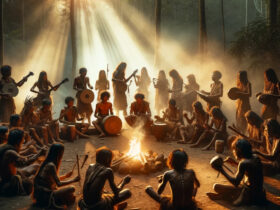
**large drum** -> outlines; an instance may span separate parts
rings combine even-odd
[[[261,94],[257,96],[257,100],[261,103],[265,105],[269,105],[270,104],[272,100],[277,100],[277,97],[274,96],[270,94]]]
[[[110,135],[114,135],[119,134],[122,128],[122,123],[121,119],[117,116],[111,116],[113,115],[105,117],[102,121],[102,126],[105,132]]]
[[[88,89],[86,89],[84,90],[79,93],[79,97],[82,103],[87,104],[89,104],[93,102],[94,98],[94,92]]]
[[[240,93],[239,95],[240,90],[236,87],[231,88],[228,92],[228,97],[232,100],[238,100],[236,99],[240,98]]]
[[[163,141],[165,139],[168,129],[168,125],[166,123],[160,122],[154,122],[152,126],[151,125],[152,129],[152,133],[155,137],[157,140],[158,141]]]

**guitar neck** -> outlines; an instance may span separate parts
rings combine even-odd
[[[22,78],[22,80],[21,80],[17,83],[22,83],[23,81],[27,79],[34,74],[30,72],[30,73]]]

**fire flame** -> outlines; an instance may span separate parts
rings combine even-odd
[[[127,156],[133,157],[133,159],[137,159],[141,161],[141,141],[139,139],[135,138],[131,140],[130,143],[130,148],[127,154]]]

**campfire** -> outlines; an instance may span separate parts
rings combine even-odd
[[[114,159],[112,165],[113,170],[117,171],[121,174],[147,174],[157,172],[163,170],[166,166],[166,159],[163,154],[158,155],[157,153],[150,150],[146,152],[143,152],[141,148],[141,140],[138,138],[133,138],[130,142],[130,147],[128,152],[126,153],[122,153],[118,151],[114,151]]]

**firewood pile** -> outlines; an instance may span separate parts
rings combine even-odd
[[[166,169],[166,164],[167,158],[165,158],[163,154],[157,154],[156,152],[150,151],[146,153],[141,152],[140,154],[134,155],[129,155],[122,153],[119,151],[114,151],[114,159],[112,165],[113,170],[120,173],[121,174],[148,174],[157,172],[162,171],[165,167]]]

